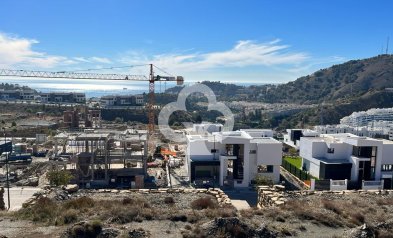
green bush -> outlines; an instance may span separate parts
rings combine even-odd
[[[46,176],[52,186],[58,186],[67,185],[69,182],[73,177],[69,171],[63,170],[52,170],[48,172]]]
[[[273,180],[268,177],[260,175],[257,175],[254,180],[255,180],[255,185],[258,186],[266,185],[271,186],[273,185]]]

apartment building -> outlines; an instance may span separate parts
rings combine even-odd
[[[144,103],[144,96],[142,95],[110,95],[106,96],[102,96],[100,101],[102,106],[105,107],[122,106],[120,107],[135,106],[142,106]]]
[[[40,98],[41,102],[45,102],[64,103],[85,103],[86,101],[86,97],[84,93],[66,92],[50,92],[48,93],[40,93]]]
[[[239,130],[241,131],[220,132],[216,132],[206,135],[187,135],[187,148],[186,157],[188,168],[188,174],[190,181],[196,184],[200,181],[204,180],[213,181],[216,185],[232,187],[248,187],[258,174],[271,178],[273,182],[278,183],[280,174],[280,167],[282,159],[282,143],[270,137],[264,137],[264,135],[270,136],[273,132],[269,130]]]
[[[340,124],[347,125],[355,127],[362,126],[367,126],[370,122],[377,121],[393,121],[393,108],[373,108],[366,111],[354,112],[349,116],[344,117],[340,120]]]
[[[303,170],[308,171],[311,175],[320,179],[347,179],[360,184],[363,181],[379,181],[383,179],[386,188],[391,188],[392,184],[393,166],[393,142],[386,140],[379,140],[366,137],[361,137],[347,133],[339,134],[325,134],[318,137],[302,137],[299,144],[300,150],[300,155],[302,158]]]
[[[393,122],[385,121],[374,121],[376,122],[371,122],[366,126],[356,127],[345,125],[337,124],[339,125],[319,125],[314,127],[314,130],[321,134],[331,134],[346,133],[350,133],[359,136],[363,136],[375,138],[383,138],[388,139],[390,130],[393,128]]]
[[[20,91],[18,90],[0,90],[0,99],[3,100],[13,100],[20,99],[21,95],[20,97]]]

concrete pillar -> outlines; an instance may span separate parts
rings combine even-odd
[[[105,161],[105,180],[108,184],[109,183],[108,172],[108,160],[107,145],[108,142],[106,138],[104,144]]]
[[[93,181],[94,179],[94,165],[95,167],[94,159],[94,155],[93,151],[94,152],[92,148],[91,149],[90,155],[91,153],[90,163],[91,167],[90,165],[91,169],[91,177]],[[91,144],[93,144],[93,143],[91,140]],[[88,145],[88,142],[87,143]]]
[[[85,140],[85,152],[89,152],[89,141],[87,140]]]
[[[248,186],[250,182],[250,157],[249,159],[250,144],[245,142],[243,150],[244,162],[244,168],[243,185]]]
[[[224,176],[226,175],[225,166],[226,168],[225,164],[227,163],[223,162],[226,160],[224,158],[220,156],[219,158],[220,160],[220,167],[219,180],[220,186],[223,186],[224,185],[223,181],[224,183]]]
[[[55,138],[55,146],[54,150],[55,156],[57,155],[58,151],[58,139]]]
[[[315,191],[315,179],[312,178],[310,182],[311,182],[310,187],[310,189],[311,191]]]

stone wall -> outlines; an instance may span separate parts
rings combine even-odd
[[[258,208],[277,206],[283,205],[287,200],[292,199],[313,195],[334,194],[344,195],[347,194],[360,194],[377,195],[375,196],[382,195],[386,195],[393,194],[393,190],[352,190],[332,191],[328,190],[324,191],[312,191],[308,190],[290,191],[285,191],[285,187],[280,185],[276,185],[272,186],[258,186],[258,202],[257,204]]]
[[[157,189],[129,189],[125,190],[111,189],[101,189],[93,190],[95,189],[84,190],[82,191],[89,193],[101,193],[124,194],[135,193],[140,194],[159,193],[163,194],[184,193],[203,193],[215,197],[220,207],[227,206],[232,206],[232,203],[230,199],[221,189],[217,188],[212,188],[206,189],[200,188],[196,189],[192,188],[159,188]],[[78,191],[78,187],[71,187],[70,185],[64,187],[60,192],[61,198],[56,200],[62,200],[69,199],[72,194]],[[49,187],[47,187],[40,193],[35,194],[34,197],[25,202],[27,204],[34,204],[36,199],[41,196],[48,196],[52,191],[56,191]]]
[[[281,185],[275,185],[271,186],[258,186],[258,196],[257,207],[259,208],[275,206],[279,206],[284,204],[286,200],[284,191],[285,187]]]
[[[108,189],[104,189],[92,190],[92,192],[111,193],[137,193],[141,194],[156,193],[170,194],[171,193],[202,193],[214,196],[217,200],[218,204],[221,206],[232,205],[232,203],[228,196],[221,189],[217,188],[212,188],[206,189],[200,188],[196,189],[192,188],[160,188],[156,189],[132,189],[126,190]]]

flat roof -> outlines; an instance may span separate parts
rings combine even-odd
[[[320,157],[318,158],[314,158],[318,160],[319,160],[323,163],[328,164],[351,164],[351,162],[346,159],[328,159],[324,157]]]
[[[74,139],[77,140],[104,140],[108,138],[109,137],[109,133],[96,133],[98,134],[92,133],[84,133],[79,135]]]
[[[278,141],[273,138],[269,137],[262,137],[258,138],[255,138],[250,141],[251,143],[266,144],[280,144],[282,143]]]

